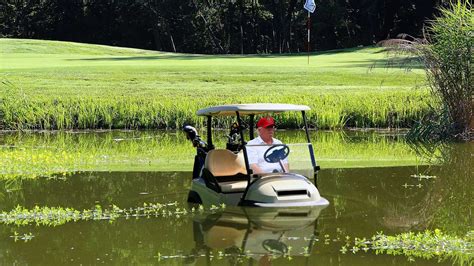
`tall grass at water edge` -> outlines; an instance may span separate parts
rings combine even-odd
[[[226,95],[221,91],[207,91],[209,97],[188,97],[185,92],[177,91],[172,94],[158,94],[154,97],[138,96],[117,96],[108,98],[80,97],[63,98],[42,96],[32,97],[25,94],[15,94],[3,95],[0,104],[0,112],[2,116],[0,123],[0,128],[21,130],[36,129],[42,130],[59,129],[149,129],[153,128],[170,129],[180,128],[187,123],[199,126],[204,126],[205,119],[196,116],[195,112],[199,109],[209,106],[234,103],[269,102],[302,104],[309,105],[312,109],[308,114],[309,124],[320,129],[331,129],[347,127],[377,127],[382,128],[387,127],[398,128],[411,126],[414,121],[419,119],[424,115],[428,105],[426,91],[413,91],[409,93],[401,91],[388,91],[376,93],[360,93],[352,94],[345,92],[335,92],[330,94],[320,93],[308,89],[295,92],[290,90],[274,91],[267,93],[263,96],[258,93],[249,93],[245,95],[216,98],[212,96],[217,94]],[[288,113],[276,116],[279,128],[298,128],[302,126],[302,120],[299,114]],[[230,119],[219,119],[214,126],[221,127],[228,127]]]
[[[105,132],[46,132],[31,134],[17,133],[0,134],[0,179],[23,179],[43,177],[66,177],[76,172],[83,171],[191,171],[194,157],[195,150],[182,132],[171,133],[167,132],[107,131]],[[365,167],[415,165],[424,163],[415,154],[400,136],[388,136],[372,133],[360,133],[347,135],[343,132],[331,133],[320,132],[315,135],[313,131],[312,136],[316,159],[319,165],[324,168]],[[286,143],[306,143],[304,132],[294,131],[279,131],[276,136]],[[225,133],[221,131],[214,136],[216,147],[225,147]]]

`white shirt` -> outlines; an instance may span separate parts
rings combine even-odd
[[[272,145],[277,144],[284,144],[279,140],[272,137],[272,144],[268,144],[264,142],[262,138],[260,136],[248,142],[246,147],[249,163],[249,165],[255,164],[262,169],[263,173],[272,173],[275,169],[280,172],[283,172],[279,163],[269,163],[264,160],[264,154]],[[287,164],[288,162],[286,157],[283,161],[282,159],[283,164]],[[250,146],[252,145],[267,145],[265,146]]]

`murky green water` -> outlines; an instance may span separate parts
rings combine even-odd
[[[319,187],[322,195],[331,202],[326,209],[276,209],[268,210],[256,209],[228,208],[223,212],[206,212],[201,214],[161,217],[119,218],[112,222],[107,220],[71,222],[54,227],[32,225],[20,227],[0,224],[0,264],[42,264],[47,265],[70,264],[152,264],[175,265],[381,265],[432,265],[436,263],[451,265],[453,260],[448,258],[439,262],[437,257],[430,259],[415,258],[415,262],[409,262],[406,256],[377,255],[372,251],[353,253],[349,251],[344,254],[341,250],[347,237],[370,237],[381,231],[388,235],[411,231],[416,232],[428,229],[440,229],[445,233],[462,236],[472,229],[473,169],[474,144],[448,144],[439,149],[438,165],[323,169],[320,173]],[[191,171],[141,172],[87,172],[70,176],[65,180],[44,180],[2,181],[0,192],[0,211],[8,211],[19,205],[29,208],[36,206],[50,206],[71,207],[77,209],[92,208],[98,204],[105,208],[113,204],[125,208],[140,206],[145,202],[176,202],[183,207],[191,181]],[[376,145],[366,137],[359,137],[358,145]],[[15,232],[19,235],[33,235],[31,240],[14,239]],[[385,141],[382,147],[390,147],[393,143]],[[420,179],[411,175],[426,177]],[[412,149],[408,154],[416,154]]]
[[[28,134],[16,132],[8,132],[0,133],[0,179],[4,176],[8,178],[22,176],[26,178],[34,178],[38,176],[52,176],[55,172],[64,173],[76,171],[182,171],[192,168],[195,152],[183,132],[153,131],[81,131],[79,132],[41,132],[33,134]],[[317,162],[324,168],[387,166],[414,165],[422,163],[422,158],[417,155],[404,140],[402,134],[367,132],[311,132]],[[306,143],[304,131],[288,131],[278,130],[277,137],[286,143]],[[217,147],[225,147],[226,137],[227,132],[217,131],[213,138]],[[200,132],[203,136],[206,132]]]

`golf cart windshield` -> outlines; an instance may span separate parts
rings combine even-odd
[[[301,143],[297,144],[254,145],[246,145],[246,149],[250,168],[252,169],[254,174],[266,174],[280,172],[288,172],[300,174],[308,177],[314,175],[314,170],[311,159],[310,150],[313,147],[308,143]]]

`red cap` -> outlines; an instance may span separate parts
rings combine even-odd
[[[275,124],[274,119],[271,117],[263,117],[261,118],[260,118],[256,125],[257,125],[257,129],[258,127],[262,127],[266,128],[270,126],[274,126]]]

